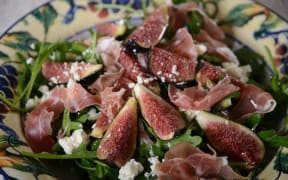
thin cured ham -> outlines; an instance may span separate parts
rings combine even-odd
[[[273,98],[269,93],[264,91],[258,87],[252,84],[247,84],[241,83],[240,88],[241,86],[241,94],[239,102],[235,105],[235,106],[229,113],[229,118],[235,121],[242,123],[251,115],[254,114],[264,114],[273,111],[276,105],[276,101]]]
[[[169,85],[168,90],[169,97],[172,102],[179,107],[188,110],[208,110],[214,105],[219,102],[224,98],[234,92],[238,91],[239,89],[240,88],[231,83],[229,79],[225,77],[225,79],[221,81],[215,86],[208,91],[200,89],[197,87],[193,87],[187,88],[182,91],[178,89],[174,86],[173,85]]]
[[[99,96],[97,95],[93,95],[86,91],[87,90],[80,85],[81,84],[75,83],[71,83],[69,87],[67,88],[61,87],[57,87],[51,92],[51,96],[53,96],[55,98],[59,98],[60,100],[64,105],[70,112],[77,112],[81,110],[86,107],[97,104],[97,105],[101,104],[101,100]]]
[[[93,128],[93,130],[91,134],[93,137],[101,138],[106,130],[107,130],[113,119],[117,114],[125,103],[125,101],[122,96],[124,95],[125,91],[125,89],[119,89],[121,90],[115,92],[113,91],[113,87],[106,87],[101,93],[101,111],[99,116]]]
[[[173,53],[175,53],[179,55],[194,61],[197,60],[198,54],[192,37],[188,31],[187,28],[181,28],[179,29],[178,29],[175,35],[171,40],[166,43],[162,44],[160,44],[160,47]]]
[[[156,165],[155,171],[157,176],[160,180],[169,179],[196,179],[194,180],[203,179],[226,179],[224,180],[236,179],[241,180],[246,178],[239,175],[229,166],[227,161],[227,157],[219,157],[202,152],[201,150],[189,143],[184,142],[178,144],[174,146],[166,152],[165,156],[164,161]]]
[[[197,34],[193,35],[193,38],[198,42],[206,46],[207,48],[207,53],[218,57],[225,62],[232,62],[238,65],[239,65],[239,61],[238,59],[230,48],[225,44],[222,41],[215,39],[209,35],[206,31],[202,30]]]
[[[51,123],[59,117],[66,107],[70,112],[77,112],[88,106],[101,103],[99,97],[89,94],[81,85],[77,83],[73,83],[70,88],[59,87],[55,87],[51,92],[48,98],[33,110],[27,117],[24,128],[25,136],[31,147],[35,152],[52,152],[52,147],[55,142],[51,137],[52,133]]]
[[[121,46],[121,42],[114,39],[116,38],[112,37],[106,36],[98,39],[96,49],[96,53],[97,53],[101,56],[106,73],[107,72],[117,72],[123,67],[118,63],[119,55],[120,57]]]
[[[26,119],[24,128],[25,136],[26,139],[30,145],[30,146],[34,152],[52,152],[52,147],[55,143],[55,142],[50,136],[52,135],[52,131],[51,122],[52,122],[60,116],[64,109],[63,103],[58,100],[60,99],[50,98],[49,98],[38,106],[30,113]]]
[[[90,85],[89,85],[88,89],[92,91],[93,92],[99,92],[103,91],[106,87],[111,87],[115,84],[117,83],[117,82],[121,77],[123,73],[123,70],[115,72],[107,72],[101,75],[100,76],[99,78]]]
[[[221,40],[225,38],[225,34],[223,30],[212,20],[207,16],[204,12],[196,3],[192,2],[190,3],[186,3],[179,5],[170,6],[169,9],[169,24],[172,28],[172,32],[176,32],[179,28],[186,26],[190,19],[189,20],[188,12],[195,11],[199,12],[202,16],[204,21],[204,25],[203,29],[212,37],[216,39]]]

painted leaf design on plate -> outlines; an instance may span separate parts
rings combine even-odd
[[[52,5],[48,4],[45,5],[39,8],[32,12],[32,15],[39,21],[44,25],[45,34],[47,34],[50,27],[54,22],[58,15],[57,11],[55,9]]]
[[[66,1],[69,5],[69,8],[67,12],[65,14],[63,19],[63,23],[66,24],[70,24],[74,19],[75,15],[78,10],[83,10],[87,9],[83,6],[77,5],[74,0],[65,0],[65,3]]]
[[[275,165],[274,163],[274,169],[284,173],[288,173],[288,153],[283,153],[285,152],[280,151],[277,156],[275,162],[274,160]]]
[[[2,169],[1,168],[3,167],[7,167],[15,169],[26,172],[31,172],[35,175],[35,179],[39,179],[36,177],[41,174],[52,174],[45,168],[44,168],[38,160],[31,158],[22,156],[14,152],[10,152],[8,149],[12,147],[13,149],[20,146],[27,146],[27,144],[16,137],[15,136],[7,135],[1,135],[0,137],[0,173]]]
[[[0,59],[4,60],[8,60],[9,58],[9,56],[5,53],[1,51],[0,52]]]
[[[222,24],[226,24],[226,23],[241,27],[242,26],[243,26],[247,23],[254,17],[261,14],[265,14],[267,15],[271,13],[269,10],[262,6],[255,3],[248,3],[244,4],[241,4],[236,6],[229,12],[227,16],[224,20],[219,23]]]
[[[19,50],[27,51],[31,49],[31,44],[32,44],[39,41],[33,37],[29,32],[25,31],[19,31],[15,32],[7,33],[0,41],[0,43],[4,45],[14,49]]]

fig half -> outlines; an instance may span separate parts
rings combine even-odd
[[[248,164],[248,168],[252,168],[259,164],[262,160],[264,156],[265,151],[263,142],[259,139],[257,135],[253,133],[250,129],[242,125],[213,114],[206,112],[202,111],[197,114],[196,119],[201,128],[205,131],[205,134],[208,140],[215,149],[222,153],[223,153],[233,160],[243,161]]]
[[[157,44],[161,39],[164,34],[166,29],[168,25],[168,18],[169,18],[168,14],[168,10],[167,6],[162,6],[158,8],[145,20],[145,21],[142,26],[139,26],[131,35],[129,39],[128,37],[129,41],[131,39],[136,42],[139,46],[145,48],[149,48]]]
[[[173,138],[175,133],[185,127],[185,122],[180,113],[171,105],[160,97],[147,88],[140,84],[136,84],[134,88],[134,93],[138,101],[143,116],[147,122],[151,127],[156,135],[161,139],[164,140],[168,140]]]
[[[96,153],[98,158],[100,159],[112,161],[119,167],[123,166],[127,161],[131,159],[133,155],[136,148],[137,130],[137,102],[135,98],[131,96],[128,100],[124,106],[117,115],[112,122],[101,141]]]

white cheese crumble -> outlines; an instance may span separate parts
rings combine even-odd
[[[221,54],[227,57],[229,60],[237,65],[239,65],[239,61],[238,59],[232,51],[227,47],[220,47],[216,48],[216,51]]]
[[[34,108],[40,104],[40,103],[45,101],[48,97],[50,94],[49,87],[45,85],[43,85],[39,87],[38,91],[42,93],[42,96],[41,97],[35,96],[33,97],[35,98],[32,98],[28,99],[25,105],[26,110],[27,109],[31,109]]]
[[[91,121],[95,121],[98,117],[99,115],[96,111],[96,109],[92,109],[88,111],[88,120]]]
[[[137,78],[137,83],[141,84],[146,83],[146,84],[155,80],[156,80],[156,77],[153,77],[145,78],[140,75],[138,75]]]
[[[77,129],[79,130],[75,130],[70,137],[66,137],[58,139],[58,142],[65,152],[67,154],[72,154],[73,150],[77,149],[82,143],[86,144],[88,141],[88,135],[82,130],[84,129]]]
[[[78,62],[74,62],[76,63],[72,63],[71,67],[70,72],[72,75],[73,80],[79,81],[80,79],[80,73],[79,75],[78,70],[80,70],[80,66],[78,66]]]
[[[40,104],[41,100],[40,101],[39,97],[36,96],[33,98],[28,99],[25,105],[25,108],[28,109],[32,109],[36,107],[36,106]]]
[[[199,55],[201,55],[205,53],[206,51],[207,53],[207,47],[205,45],[201,44],[196,44],[196,50]]]
[[[156,176],[156,168],[157,164],[161,163],[160,162],[158,158],[158,156],[154,156],[156,157],[152,157],[148,158],[149,163],[150,161],[150,166],[151,172],[147,172],[143,175],[147,178],[151,176],[154,177],[152,176]]]
[[[135,87],[135,83],[128,83],[128,87],[131,89],[133,89]]]
[[[172,68],[171,72],[173,72],[171,73],[177,76],[179,75],[179,72],[177,70],[177,66],[175,65],[173,65]]]
[[[33,62],[33,58],[32,57],[28,57],[30,58],[26,59],[26,64],[32,64]]]
[[[237,78],[241,81],[243,82],[247,82],[249,78],[249,76],[252,71],[252,69],[250,65],[238,66],[237,64],[229,62],[224,62],[226,63],[222,63],[222,65],[225,71],[230,75]]]
[[[144,168],[141,163],[137,162],[135,159],[131,159],[131,160],[127,162],[124,166],[121,167],[119,171],[119,176],[117,177],[121,180],[132,180],[139,174],[144,170]]]

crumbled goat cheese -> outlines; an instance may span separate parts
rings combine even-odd
[[[134,160],[136,159],[131,159],[131,160],[127,162],[124,166],[121,167],[119,171],[119,176],[117,177],[121,180],[132,180],[139,174],[144,170],[144,168],[141,163],[140,163],[136,161]]]
[[[196,50],[199,55],[201,55],[205,53],[206,51],[207,53],[207,47],[205,45],[201,44],[196,44]]]
[[[140,75],[138,75],[137,78],[137,83],[141,84],[146,83],[146,84],[155,80],[156,80],[156,77],[153,77],[145,78]]]
[[[172,68],[171,72],[173,72],[171,73],[177,76],[179,75],[179,72],[177,72],[177,66],[175,65],[173,65]]]
[[[48,86],[47,85],[43,85],[39,87],[38,90],[38,91],[42,93],[41,102],[42,102],[47,99],[50,94],[50,91]]]
[[[226,63],[222,63],[222,65],[225,71],[230,75],[237,78],[241,81],[243,82],[247,82],[249,78],[249,76],[252,71],[252,69],[250,65],[238,66],[237,64],[228,62],[224,62]]]
[[[88,116],[88,120],[91,121],[95,121],[98,117],[99,115],[96,111],[96,109],[91,109],[90,111],[89,109]]]
[[[28,99],[25,105],[25,106],[27,109],[31,109],[34,108],[42,102],[43,102],[47,99],[50,94],[50,92],[48,86],[44,85],[43,85],[39,87],[38,91],[42,93],[42,96],[41,97],[35,96],[33,97],[35,98],[32,98]]]
[[[72,154],[73,150],[77,149],[82,143],[86,144],[88,141],[88,135],[82,130],[84,129],[77,129],[79,130],[75,130],[70,137],[66,137],[58,139],[58,142],[65,152],[67,154]]]
[[[229,60],[237,65],[239,65],[239,61],[238,59],[232,51],[227,47],[220,47],[216,48],[216,51],[221,54],[227,57]]]
[[[144,81],[142,76],[138,75],[137,78],[137,83],[142,84],[143,84]]]
[[[52,83],[57,84],[58,84],[58,80],[59,76],[53,76],[55,77],[51,77],[50,80]]]
[[[31,43],[30,46],[31,49],[34,50],[36,49],[34,48],[36,48],[34,43]]]
[[[25,108],[28,109],[32,109],[36,107],[36,106],[40,104],[41,100],[40,101],[39,97],[36,96],[33,98],[28,99],[25,105]]]
[[[26,64],[32,64],[33,62],[33,58],[32,57],[28,57],[30,58],[26,59]]]
[[[70,72],[72,75],[73,80],[79,81],[80,79],[80,73],[79,75],[78,70],[80,70],[80,66],[78,66],[78,62],[74,62],[76,63],[72,63],[71,67]]]
[[[147,172],[143,175],[147,178],[151,176],[154,177],[152,176],[156,176],[156,168],[157,164],[161,163],[160,162],[158,158],[158,156],[154,156],[156,157],[152,157],[148,158],[149,163],[150,161],[150,166],[151,172],[147,173],[149,172]]]
[[[128,83],[128,87],[131,89],[135,87],[135,83]]]

